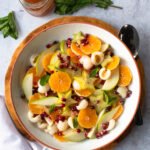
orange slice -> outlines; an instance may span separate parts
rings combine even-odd
[[[60,114],[61,114],[61,110],[59,109],[51,113],[49,114],[51,115],[49,115],[52,121],[55,121]]]
[[[94,91],[91,89],[90,89],[86,88],[88,89],[76,90],[75,89],[75,93],[79,96],[87,97],[91,95]]]
[[[88,55],[96,51],[99,51],[101,48],[101,40],[96,37],[92,35],[89,35],[87,40],[88,40],[89,43],[86,45],[81,45],[81,50],[83,53]]]
[[[80,48],[81,47],[76,44],[78,43],[72,42],[71,45],[71,49],[74,54],[78,56],[82,56],[83,54]]]
[[[66,142],[67,140],[62,136],[61,136],[57,133],[55,133],[54,136],[58,141],[62,142]]]
[[[45,112],[46,108],[45,106],[35,105],[37,104],[30,104],[29,102],[28,106],[29,110],[34,114],[43,114],[41,113]]]
[[[71,57],[71,61],[74,63],[78,63],[80,58],[80,57],[74,54],[70,48],[67,49],[67,54]]]
[[[34,94],[30,97],[29,102],[40,99],[44,96],[40,95],[42,94],[36,93]]]
[[[49,80],[49,84],[51,88],[54,92],[64,92],[68,91],[71,85],[71,79],[69,75],[65,72],[59,72],[61,71],[57,72],[56,72],[51,75]]]
[[[118,109],[118,110],[113,117],[114,120],[117,120],[121,115],[122,114],[124,109],[122,104],[118,104],[120,105]]]
[[[127,86],[131,83],[132,77],[131,71],[130,70],[128,66],[123,65],[122,64],[119,68],[120,77],[118,85],[123,87]]]
[[[46,55],[45,55],[42,61],[42,65],[44,69],[48,72],[51,70],[48,68],[48,67],[50,63],[50,61],[52,57],[52,55],[54,54],[50,53]]]
[[[78,115],[78,121],[80,126],[84,128],[91,128],[95,126],[98,118],[96,113],[95,109],[87,108],[86,109],[80,110],[79,114]]]
[[[113,55],[112,60],[111,62],[107,64],[106,68],[110,70],[113,70],[117,68],[120,62],[120,58],[118,56],[114,56]]]

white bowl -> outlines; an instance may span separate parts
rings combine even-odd
[[[24,128],[30,135],[34,139],[42,144],[54,149],[69,150],[74,150],[81,149],[86,150],[100,148],[110,143],[116,139],[125,131],[132,121],[136,111],[139,102],[141,89],[139,72],[134,59],[129,51],[125,45],[117,38],[109,32],[103,29],[96,26],[85,23],[66,23],[68,24],[57,25],[51,28],[46,27],[36,34],[36,33],[29,38],[33,39],[24,44],[21,51],[17,53],[17,57],[15,61],[14,60],[14,65],[12,70],[11,81],[10,92],[11,90],[11,98],[18,118],[20,123]],[[21,99],[20,95],[23,93],[21,88],[21,84],[24,74],[25,76],[26,69],[29,65],[29,59],[32,54],[41,52],[45,49],[45,45],[56,40],[58,41],[72,37],[73,34],[80,31],[97,36],[105,42],[110,44],[114,48],[115,52],[121,59],[121,63],[125,64],[129,66],[131,70],[133,75],[133,79],[131,84],[129,88],[132,91],[132,95],[126,101],[124,107],[124,111],[122,115],[119,119],[117,123],[116,128],[110,132],[110,133],[99,139],[91,139],[76,143],[70,142],[60,142],[55,139],[48,134],[45,133],[38,128],[28,120],[27,115],[28,109],[27,102]],[[44,30],[44,32],[41,31]]]

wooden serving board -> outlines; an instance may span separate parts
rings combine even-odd
[[[111,25],[98,19],[94,18],[79,16],[66,16],[68,17],[64,17],[53,20],[43,25],[36,29],[27,36],[19,46],[16,50],[12,58],[11,63],[14,63],[16,58],[18,57],[18,54],[22,51],[22,47],[32,39],[38,34],[50,28],[54,27],[58,25],[70,23],[82,23],[94,25],[98,27],[102,28],[110,32],[117,37],[118,35],[118,30]],[[16,113],[15,109],[13,105],[13,102],[11,98],[10,86],[11,84],[11,78],[13,67],[14,66],[10,64],[9,69],[8,67],[7,73],[5,79],[5,100],[7,108],[13,121],[17,128],[24,136],[30,140],[34,140],[28,132],[21,123]],[[112,143],[98,150],[112,150],[126,135],[130,133],[131,130],[134,125],[134,122],[132,122],[128,129],[116,140]],[[137,61],[137,63],[140,71],[141,79],[142,91],[140,105],[142,106],[143,101],[144,97],[145,88],[144,75],[144,70],[141,62],[139,58]]]

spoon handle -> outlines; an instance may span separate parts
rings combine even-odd
[[[142,117],[140,105],[139,106],[135,115],[135,119],[134,117],[136,125],[140,126],[143,125],[143,118]]]

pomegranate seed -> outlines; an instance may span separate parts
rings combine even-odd
[[[66,106],[65,105],[63,102],[60,107],[62,108]]]
[[[129,98],[131,96],[132,92],[131,90],[128,90],[126,98]]]
[[[96,138],[98,138],[102,137],[101,133],[97,132],[99,133],[96,133]]]
[[[98,104],[101,102],[98,100],[97,103]]]
[[[102,127],[105,131],[108,127],[109,125],[109,122],[105,122],[107,123],[102,123]]]
[[[109,132],[106,130],[102,130],[101,133],[102,136],[107,134]]]
[[[123,104],[125,103],[125,100],[122,98],[120,98],[120,103]]]
[[[33,87],[32,91],[33,93],[34,94],[38,92],[38,88],[37,87]]]
[[[64,135],[63,134],[63,133],[59,131],[59,132],[56,133],[60,136]]]
[[[65,121],[65,116],[59,116],[57,117],[58,121]]]
[[[77,129],[77,133],[80,133],[82,131],[79,129]]]
[[[44,120],[45,117],[48,117],[48,114],[45,112],[40,115],[42,120]]]
[[[51,44],[47,44],[46,47],[46,48],[50,48],[51,46]]]
[[[66,98],[62,98],[62,101],[65,102],[66,102]]]
[[[66,57],[69,62],[70,60],[70,56],[68,56]]]
[[[78,111],[76,106],[72,106],[71,110],[74,111]]]
[[[102,80],[101,79],[100,84],[104,85],[105,81],[106,80]]]
[[[84,135],[87,139],[88,132],[85,132]]]
[[[83,99],[85,98],[82,96],[79,97],[81,101]]]
[[[72,39],[70,38],[68,38],[66,42],[67,47],[70,48],[71,47],[71,43]]]

